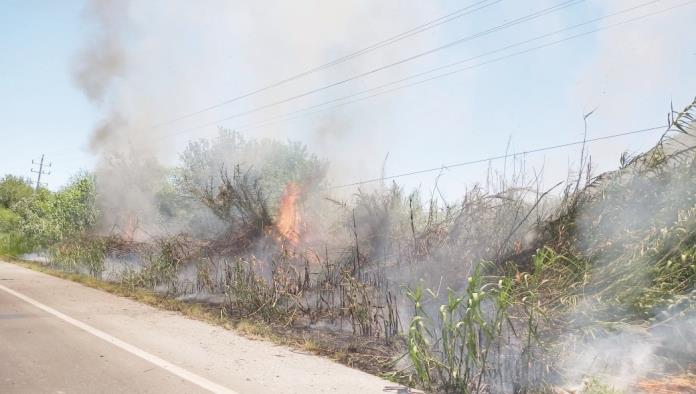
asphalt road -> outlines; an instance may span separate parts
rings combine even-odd
[[[187,318],[177,313],[159,310],[140,303],[0,261],[0,393],[197,393],[202,392],[254,393],[378,393],[395,384],[325,359],[266,342],[250,340],[225,329]]]

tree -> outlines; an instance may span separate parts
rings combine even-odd
[[[12,207],[16,203],[21,200],[29,197],[33,194],[33,189],[29,180],[21,177],[10,175],[6,175],[0,182],[0,207],[8,209]]]
[[[22,199],[12,207],[18,217],[18,228],[22,235],[36,245],[47,246],[84,233],[95,225],[99,214],[95,202],[95,189],[93,177],[85,173],[73,179],[69,185],[54,193],[45,189],[41,189],[30,198]]]
[[[318,189],[325,179],[326,163],[308,153],[305,146],[296,142],[283,143],[269,139],[257,140],[246,140],[238,133],[221,129],[216,139],[191,142],[181,156],[182,165],[177,171],[175,182],[180,193],[195,198],[207,206],[220,218],[232,226],[242,223],[246,226],[253,222],[253,227],[271,224],[271,215],[276,213],[278,203],[289,183],[297,184],[306,194]]]

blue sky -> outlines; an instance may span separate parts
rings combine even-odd
[[[389,0],[377,3],[365,0],[332,3],[307,0],[294,2],[178,1],[120,1],[107,8],[108,28],[85,11],[86,1],[5,1],[0,19],[0,110],[2,146],[0,172],[28,176],[32,160],[45,153],[54,166],[46,181],[54,190],[80,169],[92,169],[99,156],[87,149],[94,126],[114,112],[128,120],[114,140],[148,144],[146,151],[167,164],[175,163],[177,154],[189,139],[214,135],[214,125],[172,137],[183,130],[288,97],[403,58],[557,4],[562,0],[501,1],[477,12],[346,63],[255,96],[161,128],[150,126],[214,104],[361,48],[462,7],[463,1],[426,2]],[[670,100],[681,107],[696,96],[696,40],[691,27],[696,17],[696,3],[670,12],[467,71],[445,78],[293,121],[243,131],[246,136],[301,140],[315,153],[332,161],[331,177],[335,184],[379,176],[386,155],[386,175],[443,165],[582,139],[583,114],[597,108],[589,121],[590,138],[664,124]],[[218,123],[231,128],[253,123],[478,54],[648,1],[610,1],[588,0],[558,12],[403,64],[380,73],[245,117]],[[103,102],[90,102],[72,78],[81,50],[91,43],[98,47],[105,32],[118,38],[125,64],[124,70],[109,79]],[[653,145],[658,134],[642,134],[590,145],[590,152],[599,172],[616,166],[622,150],[640,151]],[[562,178],[578,160],[579,149],[566,149],[525,157],[528,171],[543,171],[546,185]],[[438,182],[448,198],[455,198],[465,188],[486,179],[488,164],[445,170]],[[683,3],[687,0],[661,0],[638,11],[555,37],[561,37]],[[401,179],[404,185],[431,189],[437,173]],[[502,172],[502,163],[490,164]]]
[[[0,25],[2,29],[0,36],[0,51],[4,54],[0,60],[0,132],[3,141],[1,167],[2,172],[30,176],[31,159],[38,159],[43,152],[62,150],[86,161],[88,157],[73,148],[81,146],[99,115],[72,83],[70,73],[71,61],[84,39],[85,30],[80,22],[80,15],[83,4],[77,2],[19,1],[5,1],[0,16]],[[49,156],[48,160],[53,160],[53,174],[46,179],[54,187],[65,181],[76,169],[73,164],[69,167]]]

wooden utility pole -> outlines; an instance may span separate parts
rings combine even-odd
[[[32,165],[36,165],[38,164],[39,168],[36,170],[32,167],[31,172],[37,173],[37,179],[36,183],[35,192],[38,192],[39,188],[41,184],[41,176],[44,175],[50,175],[50,171],[48,172],[44,172],[44,154],[42,154],[40,161],[37,163],[33,160],[32,161]],[[48,163],[45,167],[51,167],[51,163]]]

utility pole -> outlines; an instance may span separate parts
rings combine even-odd
[[[44,154],[42,154],[40,161],[37,163],[33,160],[32,161],[32,167],[31,172],[37,173],[37,179],[36,183],[35,192],[38,192],[39,188],[41,184],[41,176],[44,175],[50,175],[50,171],[45,173],[44,168]],[[39,168],[38,171],[33,168],[33,165],[37,165],[38,164]],[[51,163],[48,163],[45,167],[51,167]]]

